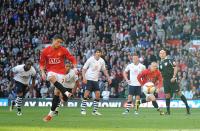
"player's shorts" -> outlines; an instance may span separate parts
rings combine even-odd
[[[27,85],[24,84],[18,81],[15,81],[15,85],[16,91],[17,94],[22,93],[23,93],[24,96],[26,92]]]
[[[100,91],[99,86],[99,85],[98,81],[95,81],[87,80],[86,89],[87,90],[91,92],[94,91]]]
[[[58,82],[62,84],[63,83],[65,79],[65,75],[64,74],[60,74],[53,72],[48,72],[47,75],[47,79],[48,81],[51,76],[55,76]]]
[[[164,80],[163,82],[164,90],[165,94],[170,93],[176,93],[180,91],[180,89],[177,81],[176,80],[173,84],[170,80]]]
[[[134,95],[132,96],[136,95],[134,96],[140,96],[141,94],[141,86],[133,86],[129,85],[128,87],[129,91],[128,89],[129,93],[129,95]]]

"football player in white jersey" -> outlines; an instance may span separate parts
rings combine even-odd
[[[132,56],[132,63],[128,64],[125,69],[123,73],[124,78],[128,84],[129,86],[129,92],[128,99],[125,112],[121,113],[124,114],[128,114],[131,106],[132,105],[133,97],[134,96],[136,96],[135,107],[135,112],[136,116],[138,114],[138,110],[140,102],[141,86],[141,85],[138,80],[137,78],[138,74],[144,70],[145,69],[147,68],[143,65],[144,64],[139,63],[139,56],[135,52]],[[128,74],[129,72],[130,79],[128,79]]]
[[[23,98],[26,92],[26,91],[32,77],[32,89],[35,85],[35,81],[36,71],[32,65],[33,65],[32,61],[31,60],[27,60],[25,63],[25,64],[18,65],[12,68],[12,72],[14,73],[15,89],[16,88],[17,97],[15,101],[11,101],[10,111],[11,109],[11,112],[16,104],[17,110],[17,115],[20,116],[22,115],[21,109],[22,101],[23,103]]]
[[[108,74],[107,70],[105,66],[105,62],[101,57],[102,52],[101,51],[100,49],[96,49],[94,53],[95,53],[94,56],[92,56],[88,59],[84,65],[82,70],[83,82],[84,83],[86,84],[86,89],[84,93],[84,98],[83,98],[81,106],[82,106],[81,110],[81,114],[84,115],[86,115],[86,109],[87,102],[90,92],[93,92],[94,90],[95,95],[95,99],[93,103],[94,108],[92,114],[93,115],[102,115],[102,114],[98,112],[98,104],[100,97],[100,91],[98,81],[100,71],[103,71],[104,75],[106,76],[109,83],[110,84],[111,84],[111,80]]]
[[[48,78],[52,81],[52,85],[53,84],[57,81],[61,83],[66,90],[67,91],[70,93],[70,96],[76,92],[77,87],[79,87],[78,76],[72,68],[71,70],[71,65],[68,63],[65,65],[66,73],[65,75],[52,75]],[[54,95],[59,96],[60,98],[58,102],[57,100],[58,105],[57,105],[56,109],[52,106],[50,111],[48,115],[46,116],[45,116],[43,120],[46,122],[47,122],[50,120],[47,121],[46,117],[51,117],[50,121],[51,120],[53,116],[58,115],[58,109],[60,105],[60,101],[61,103],[66,102],[68,101],[68,97],[62,92],[59,89],[55,88],[54,91]]]

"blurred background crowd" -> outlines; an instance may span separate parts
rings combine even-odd
[[[0,97],[8,97],[12,99],[15,95],[14,84],[12,84],[12,75],[9,70],[16,65],[24,63],[25,59],[30,58],[34,60],[34,67],[37,69],[36,88],[27,90],[26,98],[41,98],[52,97],[53,91],[49,84],[41,80],[38,64],[40,52],[42,48],[51,43],[51,38],[57,33],[62,35],[66,41],[65,46],[69,49],[72,54],[76,56],[78,63],[78,67],[80,71],[85,61],[92,55],[95,48],[97,47],[102,49],[104,58],[112,80],[111,86],[105,81],[105,77],[101,74],[99,81],[99,85],[101,90],[101,94],[104,99],[115,98],[125,98],[127,95],[127,84],[123,79],[122,73],[124,68],[130,61],[131,54],[135,52],[140,53],[140,62],[144,64],[147,68],[152,61],[159,61],[158,53],[161,48],[167,48],[170,52],[170,56],[174,58],[178,65],[178,79],[181,90],[188,99],[200,98],[200,50],[192,46],[191,39],[196,38],[200,38],[200,0],[2,0],[0,6]],[[85,85],[81,81],[81,72],[79,76],[81,88],[74,97],[82,97]],[[158,98],[164,98],[163,92],[160,92]]]

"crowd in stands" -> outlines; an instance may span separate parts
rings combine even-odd
[[[178,65],[178,79],[181,90],[186,96],[189,99],[200,97],[200,50],[192,47],[190,41],[192,37],[200,36],[200,0],[3,0],[0,5],[0,97],[8,97],[12,99],[16,96],[12,77],[11,68],[19,64],[23,64],[25,59],[30,58],[34,60],[34,67],[37,69],[36,88],[27,90],[26,98],[41,98],[52,97],[52,87],[47,83],[41,80],[38,64],[41,49],[37,47],[51,43],[51,38],[56,34],[61,34],[65,39],[65,46],[76,56],[78,63],[78,67],[80,71],[85,61],[92,55],[95,48],[97,47],[102,49],[104,58],[113,83],[109,86],[104,77],[101,73],[99,84],[104,99],[113,98],[123,98],[127,96],[127,84],[123,79],[122,73],[124,68],[130,61],[131,54],[135,52],[140,53],[140,62],[144,64],[147,68],[152,61],[159,61],[158,53],[161,48],[167,48],[170,52],[170,56],[174,58]],[[80,84],[82,88],[78,91],[75,97],[81,97],[83,93],[85,85],[81,81],[81,72],[80,74]],[[168,44],[166,40],[177,39],[182,42],[178,45]],[[160,93],[158,97],[163,98],[163,93]]]

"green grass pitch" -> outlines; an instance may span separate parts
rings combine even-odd
[[[170,116],[160,116],[156,110],[152,108],[140,108],[139,115],[134,115],[132,110],[129,115],[124,115],[120,114],[125,110],[122,108],[100,108],[99,111],[104,115],[100,116],[92,116],[91,114],[92,108],[87,108],[87,116],[80,116],[80,108],[68,108],[64,107],[60,108],[59,116],[54,117],[52,121],[46,123],[41,120],[48,112],[50,108],[45,107],[24,107],[22,110],[24,115],[20,116],[16,116],[16,112],[14,109],[11,113],[8,109],[8,107],[0,107],[0,131],[132,131],[130,130],[138,131],[200,131],[200,109],[191,109],[191,115],[186,115],[185,109],[175,108],[177,109],[172,109]]]

